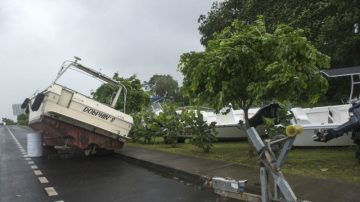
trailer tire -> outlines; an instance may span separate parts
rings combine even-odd
[[[99,149],[98,147],[97,151],[96,156],[109,156],[114,154],[115,152],[114,150],[110,149],[105,149],[101,148]]]
[[[184,143],[186,138],[182,137],[178,137],[177,140],[178,143]]]
[[[35,98],[34,102],[31,107],[32,112],[33,111],[37,111],[39,108],[41,104],[44,99],[45,95],[44,93],[38,93]]]
[[[84,149],[84,155],[86,156],[90,156],[91,152],[91,150],[90,149],[86,149],[85,151]]]

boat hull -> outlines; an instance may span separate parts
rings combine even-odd
[[[238,124],[231,124],[227,125],[216,125],[215,128],[217,135],[216,134],[217,139],[222,140],[236,140],[247,139],[247,135],[245,131],[239,128],[238,129]],[[265,131],[263,126],[260,126],[256,128],[256,129],[261,137],[265,135]]]
[[[245,140],[247,139],[247,135],[245,131],[239,128],[238,129],[238,124],[228,124],[226,125],[216,125],[215,127],[216,135],[215,135],[218,141],[222,141],[241,140]],[[183,139],[187,138],[191,138],[191,129],[184,134],[179,134],[178,138],[182,141]],[[260,126],[256,128],[256,129],[261,137],[262,136],[266,135],[265,131],[264,126]]]
[[[312,137],[316,134],[316,132],[320,130],[324,130],[337,127],[341,124],[326,124],[322,125],[316,124],[309,124],[307,125],[305,124],[301,126],[305,127],[304,128],[304,133],[296,136],[293,146],[298,147],[317,147],[338,146],[350,146],[355,145],[352,139],[352,137],[351,132],[342,136],[339,137],[331,140],[325,143],[326,142],[320,142],[314,141]]]
[[[102,135],[94,131],[91,131],[60,120],[49,116],[42,116],[39,120],[33,121],[29,124],[30,127],[41,134],[43,139],[43,146],[50,146],[69,147],[81,149],[88,149],[91,145],[95,145],[99,148],[110,150],[118,150],[122,148],[124,144],[124,142],[118,139],[107,136]]]

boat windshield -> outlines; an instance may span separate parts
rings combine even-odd
[[[93,97],[92,95],[96,90],[99,87],[104,83],[108,85],[114,89],[114,93],[109,99],[111,108],[115,108],[118,98],[122,92],[124,96],[124,100],[123,111],[125,113],[127,91],[126,87],[119,82],[114,80],[111,78],[100,72],[84,66],[76,62],[81,58],[75,57],[75,61],[66,61],[62,64],[61,68],[56,77],[55,81],[53,82],[66,87],[87,96],[91,98]]]
[[[88,76],[81,72],[77,71],[75,70],[77,69],[69,69],[55,82],[58,84],[65,87],[75,91],[91,98],[93,97],[92,94],[98,88],[103,84],[103,82]]]

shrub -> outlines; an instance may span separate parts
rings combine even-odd
[[[198,109],[197,111],[196,109],[196,115],[194,112],[189,116],[192,117],[192,122],[190,121],[186,122],[188,123],[192,123],[191,127],[192,135],[191,144],[201,149],[206,153],[210,152],[210,151],[213,146],[213,142],[217,140],[215,134],[216,136],[215,126],[216,122],[213,122],[210,124],[203,120],[203,116]]]

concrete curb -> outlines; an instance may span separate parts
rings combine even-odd
[[[123,160],[129,163],[160,173],[160,174],[170,178],[175,177],[187,182],[191,183],[205,190],[213,192],[214,191],[210,184],[212,177],[225,177],[220,175],[204,175],[191,173],[184,170],[171,167],[167,165],[163,165],[162,162],[154,162],[149,160],[145,160],[140,158],[125,154],[121,152],[122,150],[116,152],[116,156],[117,155]],[[246,186],[246,191],[251,193],[260,194],[260,184],[248,183]],[[234,178],[236,181],[240,179]],[[214,169],[219,169],[218,167]],[[171,155],[173,154],[168,154]]]
[[[237,180],[244,179],[249,180],[246,186],[246,192],[256,194],[260,194],[259,177],[259,173],[254,169],[234,164],[227,164],[226,162],[199,158],[169,153],[133,146],[129,146],[115,153],[125,161],[148,169],[170,178],[175,177],[185,182],[188,182],[207,191],[213,191],[213,189],[209,189],[209,181],[213,176],[226,177],[230,177]],[[333,179],[322,179],[308,176],[292,175],[287,175],[287,179],[296,194],[300,198],[312,201],[358,201],[359,197],[360,185],[349,182]]]
[[[210,177],[198,175],[191,173],[178,169],[173,168],[159,164],[152,162],[132,157],[126,155],[119,152],[116,152],[117,156],[118,155],[124,160],[130,163],[135,164],[139,166],[144,167],[149,169],[163,174],[167,176],[176,177],[183,180],[194,184],[200,186],[202,186],[205,188],[209,188],[203,185],[211,179]]]

